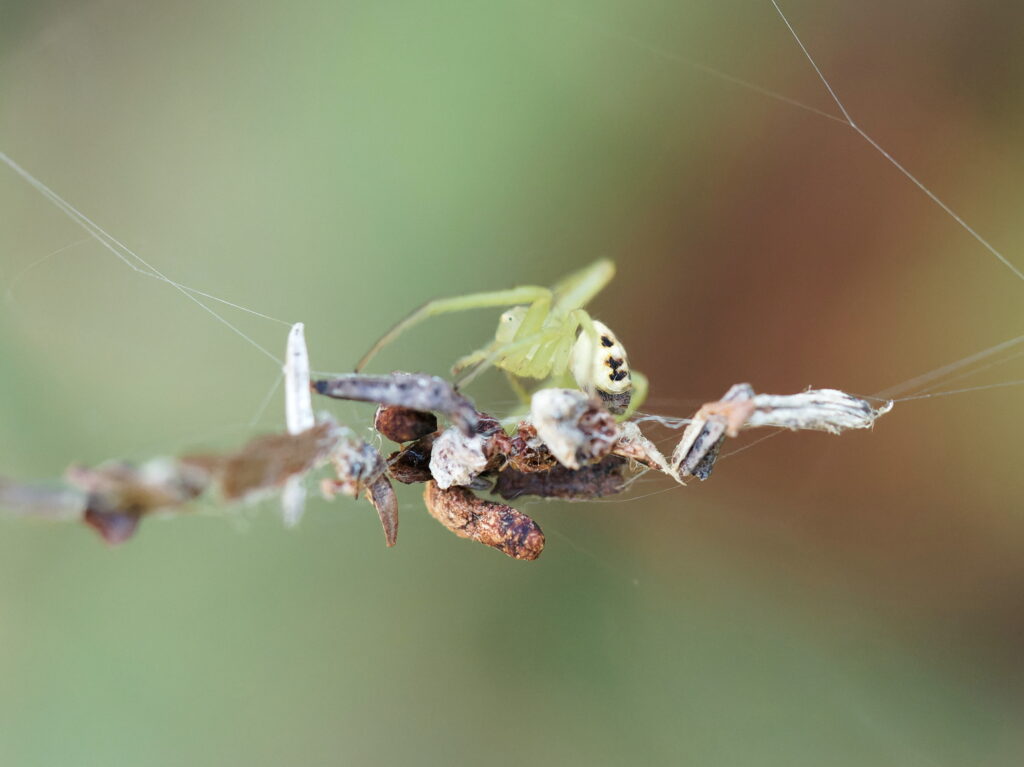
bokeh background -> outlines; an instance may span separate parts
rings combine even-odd
[[[645,477],[627,497],[593,504],[523,504],[544,526],[549,546],[537,563],[520,563],[451,536],[423,512],[417,488],[403,488],[400,545],[389,551],[367,503],[313,501],[299,530],[283,531],[273,503],[237,510],[202,503],[192,516],[148,521],[130,544],[109,550],[88,529],[9,519],[0,525],[0,763],[7,765],[539,764],[1016,765],[1024,758],[1021,643],[1024,630],[1024,487],[1021,388],[1008,387],[899,404],[871,433],[782,435],[722,461],[711,481],[678,489]],[[740,380],[780,394],[813,385],[871,394],[1021,333],[1021,283],[846,126],[719,77],[709,68],[834,114],[836,109],[769,2],[164,2],[0,2],[0,148],[171,277],[287,321],[305,320],[315,368],[345,371],[390,322],[428,297],[551,281],[601,255],[616,259],[620,275],[592,310],[614,327],[653,384],[648,411],[681,417]],[[68,464],[231,447],[282,424],[280,397],[260,409],[277,372],[269,360],[168,286],[129,271],[5,167],[0,170],[0,473],[21,479],[57,478]],[[1024,55],[1020,4],[934,0],[899,3],[790,0],[783,7],[860,124],[1018,265],[1024,264]],[[483,312],[425,324],[386,352],[377,366],[440,372],[492,332],[494,314]],[[260,343],[283,354],[285,327],[227,309],[224,314]],[[1020,357],[951,384],[950,389],[1024,378]],[[497,375],[473,385],[479,403],[499,410],[510,396]],[[371,409],[327,403],[339,419],[365,429]]]

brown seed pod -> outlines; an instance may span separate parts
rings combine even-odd
[[[380,405],[375,413],[374,428],[382,435],[393,442],[402,443],[414,441],[433,433],[437,430],[437,419],[434,414],[403,407]]]
[[[528,516],[507,505],[490,502],[476,497],[471,491],[461,487],[454,487],[442,490],[431,480],[425,485],[424,498],[427,509],[439,522],[458,536],[471,539],[496,549],[515,559],[530,560],[536,559],[543,550],[544,536],[539,526]]]

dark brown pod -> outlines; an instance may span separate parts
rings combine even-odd
[[[431,434],[407,445],[400,451],[395,452],[388,457],[388,472],[393,479],[405,484],[411,484],[429,481],[432,477],[430,470],[431,451],[435,436]]]
[[[622,493],[626,480],[623,471],[628,462],[619,456],[607,456],[598,463],[586,465],[574,471],[557,464],[547,471],[537,471],[523,472],[510,467],[497,474],[494,493],[508,500],[527,495],[549,498],[584,500]]]
[[[374,428],[382,435],[393,442],[402,443],[413,441],[437,431],[437,419],[434,414],[404,407],[380,405],[375,413]]]

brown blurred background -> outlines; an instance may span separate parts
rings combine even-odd
[[[708,68],[836,115],[837,109],[769,3],[151,3],[0,3],[0,148],[172,278],[288,321],[305,321],[315,368],[344,371],[395,318],[429,297],[554,280],[602,255],[619,263],[617,282],[591,308],[625,340],[632,363],[653,381],[647,411],[683,417],[739,380],[779,394],[821,385],[869,395],[1022,333],[1021,282],[847,126],[724,79]],[[149,522],[131,544],[110,551],[87,530],[5,520],[0,544],[0,764],[322,764],[326,763],[1016,765],[1024,755],[1019,732],[1024,555],[1021,388],[1009,387],[901,403],[869,433],[781,435],[722,462],[709,482],[682,488],[644,478],[626,498],[588,504],[523,504],[545,529],[549,546],[538,563],[517,563],[453,537],[425,515],[416,489],[403,492],[400,546],[387,551],[368,505],[314,501],[297,532],[282,531],[272,503],[240,510],[201,504],[195,517]],[[0,473],[24,479],[58,476],[69,463],[228,447],[281,424],[279,397],[260,415],[275,365],[170,287],[131,272],[78,229],[13,173],[0,166]],[[809,3],[782,5],[856,121],[1020,268],[1023,264],[1024,10],[1004,2]],[[377,366],[439,372],[490,334],[494,317],[485,312],[435,320],[389,349]],[[227,309],[224,316],[278,354],[285,327]],[[1024,356],[949,384],[948,389],[1024,379]],[[473,389],[480,404],[498,410],[510,395],[494,375]],[[328,405],[356,429],[368,425],[369,408]]]

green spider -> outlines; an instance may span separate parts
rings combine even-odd
[[[520,379],[544,380],[544,386],[571,386],[573,379],[581,391],[600,397],[611,412],[626,418],[642,403],[647,391],[647,377],[630,369],[625,351],[613,332],[604,324],[591,318],[583,308],[614,276],[615,266],[610,260],[602,259],[563,279],[551,288],[535,286],[521,286],[501,291],[478,293],[430,301],[401,321],[385,334],[358,363],[355,372],[360,372],[377,352],[411,327],[430,317],[472,309],[512,306],[500,318],[494,340],[486,346],[458,360],[451,370],[458,385],[463,385],[490,366],[504,370],[516,392],[526,401],[528,393]]]

